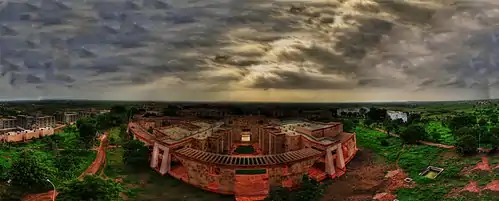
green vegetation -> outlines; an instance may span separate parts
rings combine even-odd
[[[322,184],[310,178],[305,174],[302,179],[300,188],[294,191],[290,191],[284,188],[280,187],[272,188],[268,197],[263,201],[314,201],[319,200],[323,197],[327,184]]]
[[[247,146],[238,146],[234,151],[235,153],[242,154],[251,154],[255,152],[254,148],[252,148],[254,147],[249,145]]]
[[[0,200],[18,200],[26,194],[44,192],[52,189],[51,184],[46,180],[49,179],[57,186],[61,186],[66,182],[80,175],[92,162],[95,158],[95,151],[81,149],[78,133],[68,133],[64,132],[56,135],[35,140],[27,144],[4,144],[0,150],[0,167],[2,171],[0,175],[0,181],[10,181],[10,185],[3,187],[6,192],[0,196]]]
[[[127,142],[123,145],[124,154],[123,152],[123,164],[135,168],[147,168],[149,163],[149,149],[145,146],[143,142],[136,140],[131,140]]]
[[[114,182],[115,181],[106,180],[98,176],[87,175],[81,181],[77,179],[72,180],[65,185],[60,190],[60,195],[58,195],[57,200],[66,201],[78,201],[87,200],[110,201],[116,201],[121,200],[120,193],[124,191],[124,187],[118,183]]]

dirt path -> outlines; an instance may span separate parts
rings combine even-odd
[[[98,154],[97,152],[96,158],[93,162],[78,178],[78,179],[82,179],[85,175],[92,175],[96,174],[99,169],[101,169],[101,166],[105,163],[106,159],[106,153],[108,138],[108,132],[106,131],[100,140],[100,145],[98,149]]]

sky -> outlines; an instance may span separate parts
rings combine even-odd
[[[283,102],[348,102],[486,99],[499,97],[499,23],[499,0],[475,0],[467,1],[445,0],[255,0],[248,1],[234,0],[58,0],[7,0],[0,4],[0,100],[39,99],[143,100],[166,101],[260,101]]]

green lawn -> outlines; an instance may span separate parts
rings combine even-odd
[[[252,147],[254,146],[249,146],[249,145],[247,146],[238,146],[234,151],[235,153],[242,154],[251,154],[255,152],[254,148]]]

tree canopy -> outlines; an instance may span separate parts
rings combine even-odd
[[[24,189],[28,189],[28,192],[37,191],[41,189],[45,189],[50,185],[47,181],[47,179],[52,179],[55,177],[56,169],[48,164],[46,158],[38,154],[34,151],[28,150],[23,150],[18,159],[14,161],[7,175],[8,179],[11,181],[11,185]]]
[[[343,123],[343,127],[344,131],[349,132],[355,132],[355,127],[356,127],[355,123],[351,120],[346,119],[341,123]]]
[[[456,151],[461,154],[465,155],[469,154],[473,154],[477,152],[478,144],[478,143],[475,137],[471,135],[462,135],[464,136],[459,136],[456,141]],[[461,128],[464,129],[466,128]]]
[[[374,108],[370,108],[369,112],[366,113],[366,117],[374,122],[383,122],[385,119],[387,115],[387,110],[385,109]]]
[[[98,176],[92,175],[87,175],[81,180],[75,179],[71,181],[66,184],[60,189],[60,193],[57,198],[58,201],[117,201],[121,199],[119,195],[124,189],[120,184],[110,180],[106,180]]]
[[[453,130],[457,130],[460,128],[474,125],[477,123],[476,118],[476,117],[468,115],[460,115],[458,116],[452,117],[449,122],[449,123],[448,127]]]
[[[127,165],[129,165],[133,167],[142,167],[147,166],[148,162],[149,154],[149,149],[145,146],[143,142],[136,140],[131,140],[129,141],[123,145],[124,152],[123,157],[123,163]]]
[[[426,136],[427,135],[426,131],[423,126],[415,124],[408,126],[404,131],[400,133],[400,137],[405,143],[412,144],[417,143],[419,140],[423,140]]]

